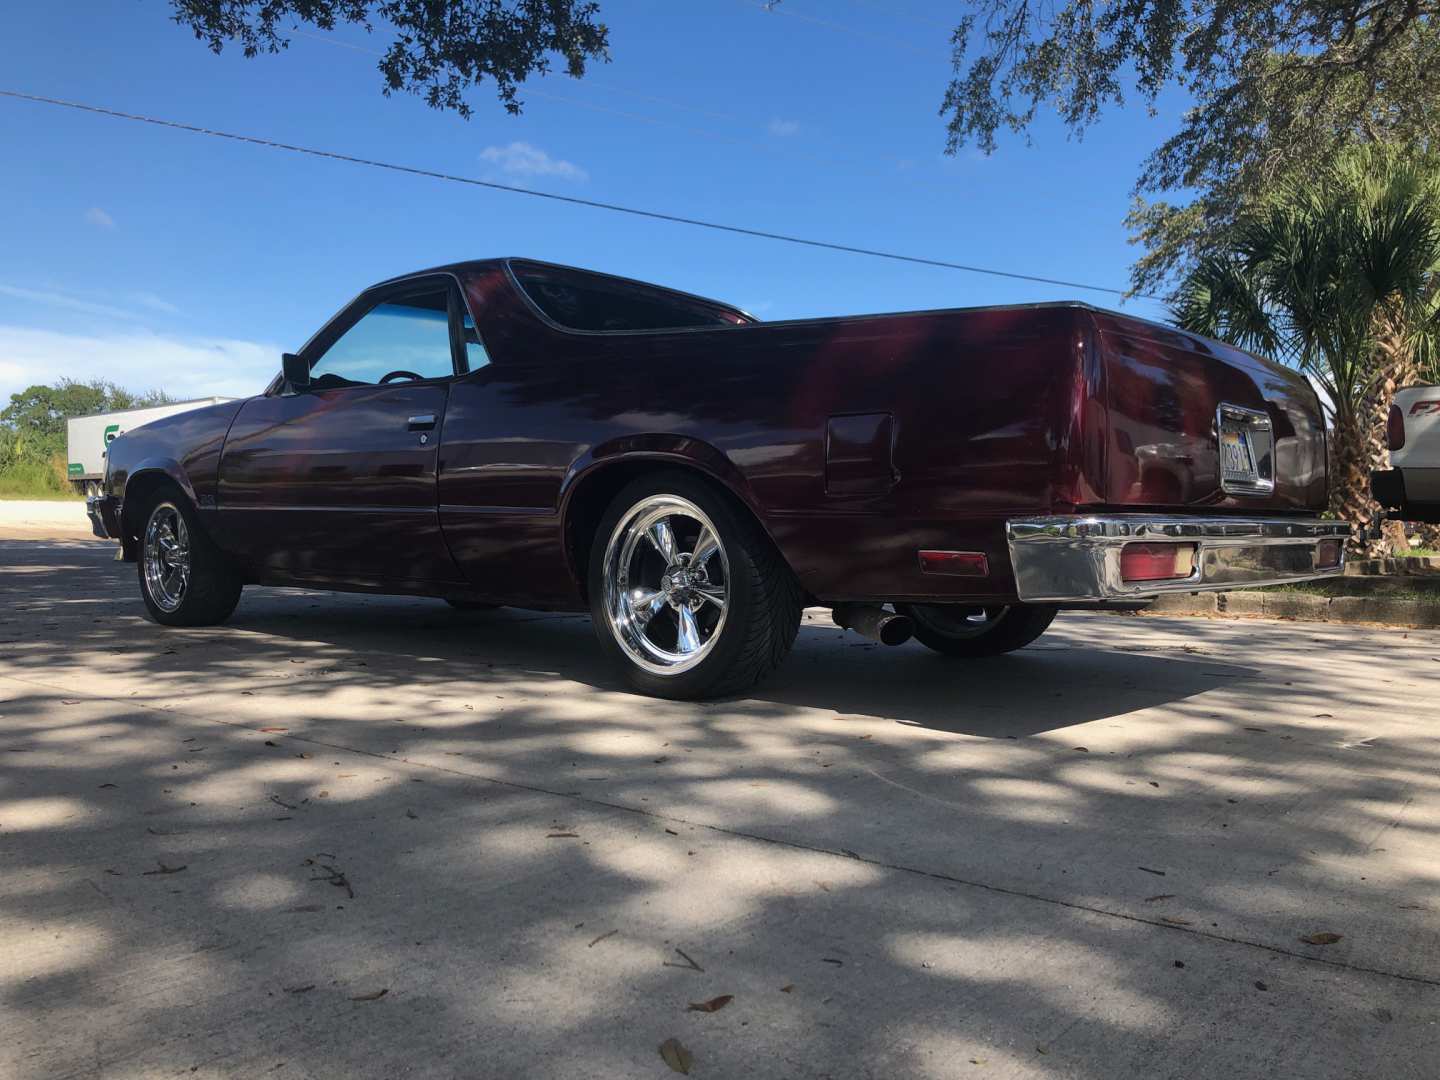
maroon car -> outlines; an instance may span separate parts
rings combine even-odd
[[[993,656],[1031,643],[1063,607],[1133,604],[1160,593],[1276,583],[1341,573],[1346,526],[1318,518],[1326,504],[1325,433],[1318,399],[1296,372],[1189,333],[1071,302],[762,323],[726,304],[601,274],[513,258],[463,263],[393,279],[365,291],[292,356],[263,395],[180,414],[132,431],[111,445],[104,493],[89,504],[97,534],[119,539],[153,619],[169,626],[222,622],[248,583],[435,596],[460,607],[499,605],[592,612],[601,644],[639,690],[682,699],[737,692],[766,675],[788,654],[806,604],[830,606],[838,623],[890,644],[911,636],[948,656]]]

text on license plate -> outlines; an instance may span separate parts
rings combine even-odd
[[[1242,431],[1230,430],[1222,430],[1221,435],[1221,465],[1224,476],[1228,479],[1248,481],[1258,481],[1258,474],[1255,464],[1248,434]]]

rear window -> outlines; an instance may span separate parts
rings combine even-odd
[[[737,311],[709,301],[649,285],[579,270],[515,261],[510,267],[524,293],[549,320],[571,330],[596,332],[653,330],[742,325],[754,321]]]

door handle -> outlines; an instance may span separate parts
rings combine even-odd
[[[436,424],[436,416],[433,414],[424,414],[408,417],[408,429],[412,431],[433,429]]]

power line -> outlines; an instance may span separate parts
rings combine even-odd
[[[1126,290],[959,263],[789,235],[550,192],[462,176],[272,140],[256,136],[234,133],[82,103],[0,88],[0,96],[59,107],[352,164],[516,194],[661,221],[804,246],[902,262],[1127,297],[1132,295],[1158,300],[1163,298],[1147,294],[1131,294]]]
[[[908,187],[925,187],[951,193],[956,187],[925,177],[914,176],[858,165],[854,158],[826,157],[822,154],[812,154],[799,148],[713,130],[649,115],[562,94],[556,94],[527,86],[526,98],[539,98],[543,101],[556,101],[562,104],[623,118],[643,124],[649,124],[724,143],[749,147],[774,156],[798,158],[832,168],[847,168],[852,174],[877,177],[882,180],[895,181]],[[728,117],[678,102],[643,94],[611,84],[586,80],[586,85],[643,98],[676,108],[740,124],[750,124],[741,117]],[[369,56],[385,56],[379,49],[368,49],[362,45],[301,30],[291,30],[291,36],[300,37],[325,45],[333,45]],[[894,157],[894,169],[904,168],[904,162]]]
[[[653,126],[666,127],[699,137],[734,145],[747,146],[766,154],[803,160],[833,168],[846,168],[853,175],[864,175],[909,186],[924,187],[953,193],[955,186],[926,178],[902,174],[903,161],[894,158],[894,168],[888,171],[861,164],[854,158],[825,156],[787,145],[750,138],[614,107],[562,94],[526,87],[525,97],[552,101]],[[753,126],[753,120],[713,113],[696,107],[644,94],[606,83],[594,82],[587,77],[585,85],[636,97],[740,125]],[[341,39],[296,29],[289,31],[290,35],[376,57],[383,57],[382,52]]]

